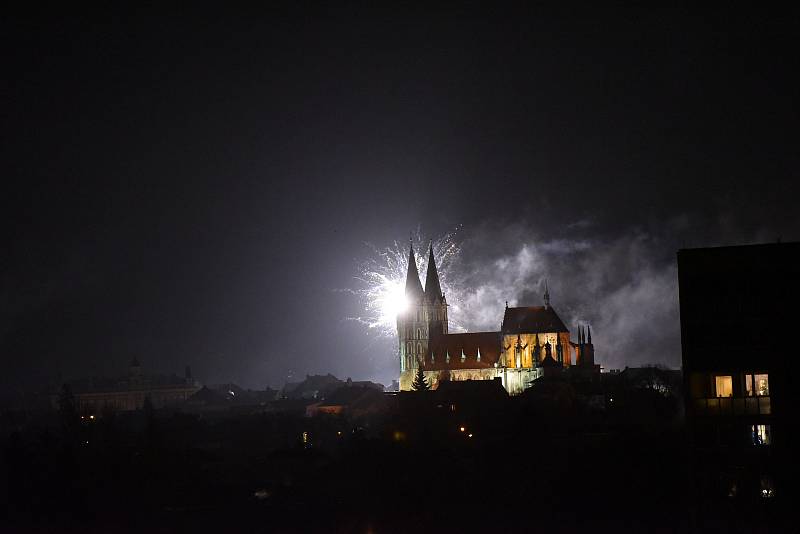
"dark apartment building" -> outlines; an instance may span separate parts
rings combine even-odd
[[[678,255],[682,356],[687,425],[692,447],[695,488],[701,497],[770,502],[797,494],[798,424],[799,420],[797,378],[800,366],[800,243],[776,243],[772,244],[679,250]]]

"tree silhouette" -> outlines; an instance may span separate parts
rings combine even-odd
[[[420,365],[417,370],[415,378],[411,386],[413,390],[418,391],[425,391],[430,390],[430,384],[426,381],[423,369]]]

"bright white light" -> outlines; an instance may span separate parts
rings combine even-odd
[[[357,287],[347,290],[360,298],[363,309],[362,315],[350,318],[360,322],[383,337],[391,338],[396,335],[397,315],[405,310],[409,304],[404,296],[409,249],[407,241],[396,241],[390,246],[382,248],[372,246],[374,254],[360,263]],[[459,322],[462,289],[452,271],[461,250],[455,241],[455,233],[450,233],[432,241],[438,269],[441,287],[447,298],[450,331],[464,331]],[[429,241],[418,232],[413,241],[416,254],[418,270],[422,277],[423,285],[427,266]]]
[[[382,295],[378,297],[380,303],[381,317],[380,322],[384,324],[394,324],[398,315],[406,310],[408,303],[405,294],[404,284],[398,281],[391,281],[387,280],[380,291]]]

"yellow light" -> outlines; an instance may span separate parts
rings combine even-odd
[[[462,432],[464,432],[465,431],[465,427],[463,426],[461,426],[459,430]]]
[[[89,418],[93,420],[95,419],[95,416],[94,415],[90,415]]]

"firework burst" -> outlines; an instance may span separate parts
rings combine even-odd
[[[408,256],[408,242],[395,242],[390,246],[381,248],[368,244],[373,255],[359,265],[358,287],[352,290],[360,299],[364,314],[353,319],[365,325],[372,331],[383,337],[392,337],[396,335],[397,315],[406,309],[407,303],[404,295]],[[423,278],[427,268],[428,256],[427,252],[428,244],[432,242],[435,259],[439,274],[442,289],[447,298],[450,329],[456,331],[464,331],[460,321],[462,285],[460,284],[454,267],[461,250],[456,240],[456,230],[433,240],[426,239],[419,230],[411,238],[416,254],[417,266]]]

